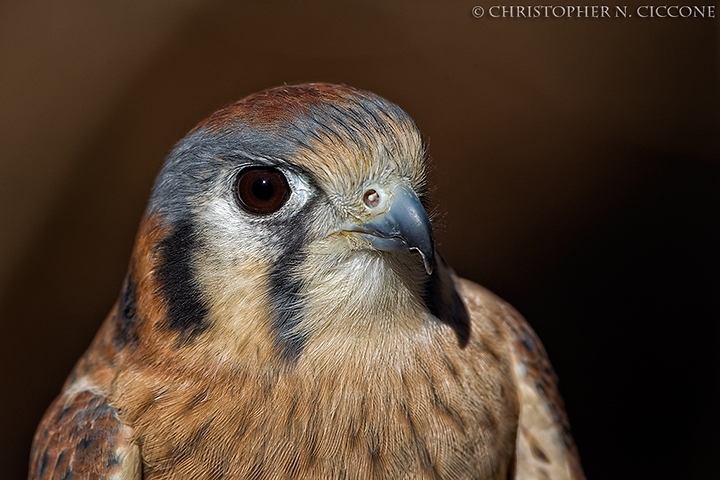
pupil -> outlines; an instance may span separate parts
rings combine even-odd
[[[265,201],[271,199],[274,193],[274,189],[272,184],[269,179],[265,178],[260,178],[254,181],[251,188],[253,194],[257,199]]]

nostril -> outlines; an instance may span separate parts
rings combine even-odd
[[[380,201],[380,196],[378,192],[374,189],[368,189],[363,196],[363,200],[366,205],[371,208],[377,207]]]

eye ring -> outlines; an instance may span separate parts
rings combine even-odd
[[[235,185],[235,196],[240,207],[250,213],[258,215],[267,215],[278,211],[289,199],[291,191],[285,176],[279,170],[269,167],[250,167],[239,171]]]

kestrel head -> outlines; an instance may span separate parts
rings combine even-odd
[[[436,305],[451,304],[440,286],[443,274],[437,271],[431,224],[425,209],[427,161],[420,133],[411,118],[399,107],[371,93],[344,86],[324,84],[306,84],[272,89],[250,96],[213,114],[188,134],[170,153],[157,179],[146,214],[146,233],[142,232],[134,256],[151,257],[148,269],[162,307],[162,323],[184,342],[203,337],[198,341],[215,345],[219,352],[271,349],[282,359],[295,361],[322,336],[341,337],[348,343],[371,341],[381,335],[412,334],[431,316],[442,317]]]

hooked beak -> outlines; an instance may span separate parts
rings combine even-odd
[[[384,212],[363,225],[351,227],[347,230],[365,234],[374,248],[384,251],[413,251],[419,253],[422,259],[426,273],[431,276],[434,268],[434,243],[430,221],[427,214],[418,197],[411,189],[404,187],[397,187],[388,209]]]

